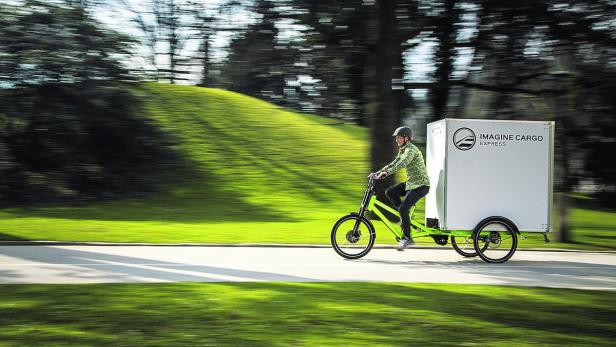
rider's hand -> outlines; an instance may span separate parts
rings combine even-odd
[[[375,174],[376,179],[381,179],[387,177],[388,173],[384,171],[380,171]]]

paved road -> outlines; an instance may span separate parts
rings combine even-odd
[[[241,281],[296,281],[300,282],[337,281],[435,282],[515,285],[616,290],[616,254],[597,253],[518,251],[509,262],[502,264],[487,264],[476,258],[472,259],[463,258],[450,249],[411,249],[404,252],[398,252],[392,249],[375,249],[363,259],[352,261],[342,259],[328,248],[209,247],[147,246],[0,246],[0,283],[82,283],[191,281],[200,282]]]

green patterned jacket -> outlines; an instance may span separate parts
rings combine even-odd
[[[415,145],[410,142],[399,148],[396,158],[389,164],[384,167],[381,171],[385,171],[388,175],[392,175],[401,169],[405,167],[407,175],[406,189],[407,191],[415,189],[421,186],[429,186],[430,184],[425,165],[422,153]]]

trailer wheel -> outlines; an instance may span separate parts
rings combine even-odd
[[[502,263],[511,258],[517,249],[518,239],[517,240],[518,229],[512,221],[504,217],[494,216],[485,219],[477,225],[474,231],[473,241],[475,252],[485,261],[489,263]]]
[[[477,253],[474,249],[474,242],[472,236],[463,236],[465,237],[459,236],[457,240],[452,234],[451,239],[451,243],[455,251],[459,254],[465,257],[476,257]],[[484,244],[484,251],[488,246],[488,244]]]

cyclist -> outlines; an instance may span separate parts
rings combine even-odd
[[[409,214],[411,207],[415,205],[418,201],[428,193],[430,184],[425,165],[422,153],[411,141],[413,138],[413,133],[411,128],[403,126],[396,129],[392,136],[394,137],[399,149],[397,156],[392,162],[375,173],[376,179],[381,179],[391,175],[403,168],[406,168],[407,181],[388,187],[385,192],[387,197],[400,213],[403,236],[397,247],[400,252],[414,243],[410,233],[410,218]],[[400,199],[403,195],[404,199]]]

